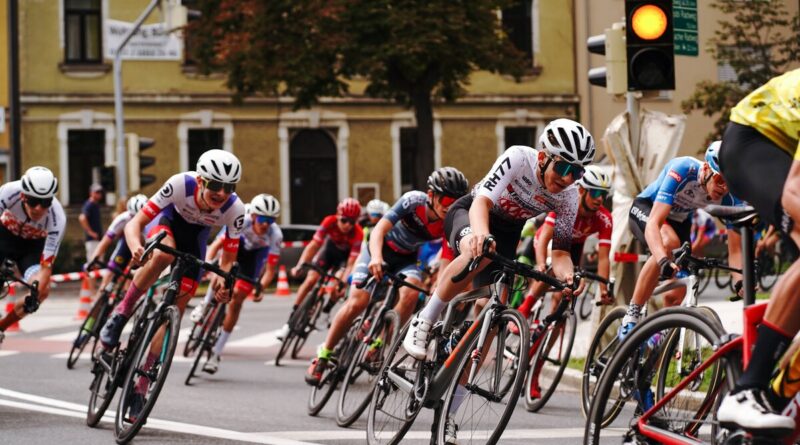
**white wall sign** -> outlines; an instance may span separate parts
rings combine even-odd
[[[5,115],[5,108],[1,106],[0,107],[0,133],[4,133],[5,131],[5,120],[6,122]]]
[[[122,58],[124,60],[181,60],[183,55],[183,41],[178,33],[169,33],[163,22],[149,25],[142,25],[124,48]],[[109,19],[105,21],[106,47],[106,57],[114,59],[117,48],[121,43],[123,38],[132,27],[132,23]]]

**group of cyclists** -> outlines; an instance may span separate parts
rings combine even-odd
[[[349,285],[332,290],[325,312],[344,299],[304,377],[307,384],[317,386],[340,341],[369,304],[372,286],[387,272],[403,275],[408,283],[421,287],[427,280],[417,262],[423,249],[441,250],[437,276],[426,296],[408,286],[401,288],[394,310],[408,330],[401,344],[410,357],[423,361],[428,353],[432,328],[453,298],[469,288],[488,285],[501,266],[484,257],[461,282],[452,280],[486,249],[514,259],[526,222],[543,214],[528,261],[539,271],[545,271],[570,286],[588,236],[598,234],[598,276],[609,279],[612,215],[602,204],[611,192],[611,177],[593,164],[596,151],[593,137],[580,123],[564,118],[551,121],[542,131],[536,147],[514,145],[501,154],[483,178],[470,189],[465,175],[454,167],[437,168],[428,178],[427,189],[407,192],[392,205],[374,199],[367,206],[365,219],[359,202],[351,197],[339,202],[335,214],[325,217],[291,273],[306,273],[291,310],[296,311],[320,277],[318,270],[337,270],[340,281]],[[800,229],[793,224],[800,216],[800,151],[800,69],[771,79],[742,100],[733,110],[722,140],[710,144],[701,160],[681,156],[668,162],[657,178],[635,198],[629,212],[628,228],[651,255],[642,268],[617,337],[623,342],[640,321],[642,311],[659,280],[670,279],[680,273],[671,252],[688,241],[699,251],[716,225],[692,216],[709,204],[754,207],[762,221],[795,243],[800,243]],[[276,223],[281,204],[272,196],[260,193],[246,206],[234,191],[242,176],[242,165],[233,153],[212,148],[200,157],[195,170],[174,175],[149,199],[142,194],[129,198],[127,210],[114,219],[89,265],[96,264],[113,245],[106,267],[118,270],[137,265],[130,284],[100,332],[100,355],[114,349],[140,298],[172,262],[174,257],[157,249],[144,259],[145,241],[166,232],[161,243],[207,261],[216,260],[224,272],[237,263],[239,277],[230,290],[221,276],[212,274],[207,294],[190,316],[192,322],[200,322],[212,300],[229,304],[222,331],[203,370],[215,374],[246,297],[254,293],[256,301],[274,278],[283,235]],[[25,297],[0,322],[0,343],[7,327],[35,311],[48,295],[52,265],[65,231],[66,217],[56,197],[59,182],[48,168],[32,167],[18,180],[0,186],[0,259],[14,261],[24,281],[38,283],[38,295]],[[768,386],[774,369],[800,328],[800,301],[792,295],[800,281],[800,267],[795,263],[785,272],[774,289],[749,365],[719,405],[717,420],[750,431],[793,431],[795,420],[781,414],[783,395]],[[196,291],[204,271],[195,266],[182,278],[177,304],[181,312]],[[739,267],[742,260],[740,234],[728,223],[729,265]],[[534,282],[518,310],[527,316],[536,300],[549,288],[545,283]],[[148,376],[142,375],[132,398],[130,417],[144,404]],[[580,295],[584,283],[576,283],[553,297],[553,303]],[[459,384],[449,411],[455,412],[469,389]],[[640,403],[652,405],[653,392],[636,394]],[[600,285],[600,303],[612,303],[604,283]],[[664,306],[680,304],[680,297],[665,296]],[[447,443],[455,443],[458,427],[453,425]],[[734,273],[735,292],[741,292],[742,279]],[[158,351],[149,353],[146,363],[155,364]],[[223,227],[210,244],[212,227]],[[287,323],[277,335],[282,339],[290,330]],[[538,384],[531,385],[531,397],[538,398]]]

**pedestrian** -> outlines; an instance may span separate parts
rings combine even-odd
[[[99,184],[95,183],[90,186],[89,193],[89,197],[83,205],[81,212],[79,216],[79,221],[85,233],[85,246],[86,262],[91,261],[94,253],[100,241],[101,236],[103,235],[100,212],[100,208],[103,197],[103,187]],[[94,292],[94,282],[90,278],[90,289]]]

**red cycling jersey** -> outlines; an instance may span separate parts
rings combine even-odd
[[[591,234],[598,233],[599,245],[611,246],[611,238],[613,226],[611,213],[602,206],[594,214],[588,217],[582,217],[579,212],[576,218],[572,234],[572,245],[583,244]],[[556,217],[555,212],[549,212],[545,220],[545,225],[554,226]],[[539,238],[543,226],[536,231],[535,240]]]
[[[345,233],[340,230],[338,224],[338,217],[335,215],[329,215],[323,219],[318,230],[312,239],[322,245],[327,238],[339,250],[344,252],[350,249],[350,256],[357,257],[360,251],[361,245],[363,238],[363,231],[360,225],[356,223],[351,231]]]

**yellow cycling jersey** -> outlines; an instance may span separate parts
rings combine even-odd
[[[798,147],[800,136],[800,69],[795,69],[784,74],[773,78],[740,101],[731,111],[731,121],[754,128],[796,159],[800,161],[800,151]]]

